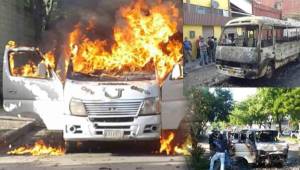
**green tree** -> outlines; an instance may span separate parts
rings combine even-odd
[[[210,91],[209,88],[192,88],[188,93],[188,101],[189,105],[188,110],[188,114],[192,115],[192,125],[193,133],[197,134],[197,135],[206,130],[206,126],[208,122],[219,122],[228,121],[229,119],[228,118],[230,113],[233,108],[233,102],[232,95],[230,91],[225,89],[215,89],[214,91]]]
[[[295,127],[299,123],[300,117],[300,89],[298,88],[291,89],[285,88],[263,88],[259,89],[257,94],[246,99],[246,100],[236,104],[230,116],[230,122],[233,124],[242,125],[249,124],[247,125],[257,124],[261,125],[269,123],[269,116],[272,116],[272,120],[279,125],[279,131],[282,132],[282,122],[284,118],[289,117],[291,122]]]
[[[188,93],[188,112],[191,116],[191,126],[193,134],[198,135],[205,130],[206,125],[209,120],[209,115],[213,112],[214,96],[212,93],[210,93],[208,88],[192,88]]]
[[[289,92],[284,94],[284,99],[283,104],[287,112],[290,116],[290,120],[291,124],[294,128],[299,128],[300,118],[300,88],[293,88],[295,89],[290,89]]]
[[[267,117],[268,119],[268,115],[264,110],[264,108],[262,103],[262,99],[260,95],[256,94],[247,98],[247,99],[241,102],[235,104],[235,106],[230,116],[230,120],[231,124],[242,125],[248,125],[252,126],[254,124],[258,124],[261,126],[266,123]]]
[[[234,106],[234,108],[230,116],[230,123],[233,125],[245,125],[249,124],[250,125],[252,124],[251,115],[249,113],[249,106],[248,101],[241,101],[243,102],[236,103]]]
[[[214,104],[213,109],[214,109],[211,115],[211,121],[215,121],[213,120],[220,121],[228,121],[229,115],[233,108],[233,104],[234,102],[232,97],[232,93],[228,90],[220,88],[216,88],[214,94]]]
[[[270,113],[270,114],[272,117],[273,121],[275,121],[279,126],[279,130],[281,134],[282,130],[282,122],[285,116],[286,117],[288,114],[288,110],[286,106],[286,101],[285,101],[288,94],[291,90],[290,89],[276,88],[261,88],[263,89],[259,89],[259,94],[262,98],[262,101],[261,101],[264,107],[264,112],[266,113]]]

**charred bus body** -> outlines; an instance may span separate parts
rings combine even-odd
[[[217,47],[216,58],[216,65],[219,72],[229,76],[248,79],[257,79],[262,77],[271,78],[275,70],[282,66],[295,60],[299,60],[300,55],[300,23],[293,23],[281,20],[274,19],[266,17],[261,17],[254,16],[250,17],[243,17],[231,20],[227,23],[220,39],[219,46]]]
[[[288,156],[289,146],[287,143],[279,141],[277,137],[279,132],[276,130],[243,130],[238,133],[238,141],[233,144],[234,156],[242,160],[253,166],[258,165],[278,165],[282,166],[287,160]]]

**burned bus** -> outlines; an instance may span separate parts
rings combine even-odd
[[[219,72],[228,76],[249,79],[257,79],[263,77],[270,79],[273,75],[275,70],[295,60],[299,60],[300,52],[300,23],[291,22],[265,17],[252,16],[250,17],[243,17],[231,20],[226,25],[221,36],[216,53],[216,66]]]

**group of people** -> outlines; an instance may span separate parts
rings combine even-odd
[[[214,63],[216,60],[216,55],[217,39],[213,36],[208,38],[207,43],[202,36],[198,36],[200,37],[196,40],[197,54],[196,58],[201,60],[199,64],[202,65],[200,66],[207,65],[210,63]],[[184,50],[184,54],[185,62],[192,62],[193,59],[192,54],[192,45],[191,40],[190,42],[186,36],[185,39],[183,43]]]

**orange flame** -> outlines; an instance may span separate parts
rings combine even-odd
[[[84,32],[95,28],[94,22],[90,21],[88,25],[85,29],[81,29],[81,24],[76,24],[74,31],[70,33],[69,38],[68,53],[72,59],[74,72],[78,72],[86,74],[92,74],[96,71],[100,71],[106,74],[113,75],[118,75],[127,72],[157,72],[159,82],[162,82],[171,71],[174,65],[180,61],[182,57],[181,50],[182,46],[180,41],[169,38],[177,32],[177,22],[179,18],[179,13],[174,4],[165,5],[160,2],[154,6],[147,5],[143,0],[140,0],[135,3],[120,9],[120,16],[124,24],[115,26],[113,35],[114,37],[114,43],[109,51],[107,50],[108,44],[106,40],[91,40]]]
[[[170,155],[172,150],[174,150],[171,148],[173,148],[171,143],[173,140],[175,136],[176,135],[172,132],[165,138],[162,136],[160,140],[161,145],[160,150],[159,152],[161,153],[166,152],[167,155]]]
[[[11,151],[7,152],[7,154],[14,155],[22,155],[29,154],[35,156],[45,155],[58,156],[64,155],[65,152],[63,148],[61,147],[57,147],[57,148],[49,146],[47,146],[43,140],[39,140],[35,142],[34,146],[29,148],[30,147],[25,147],[23,146]]]
[[[161,145],[159,153],[165,153],[168,155],[182,155],[189,156],[190,154],[189,148],[191,147],[191,140],[190,136],[186,138],[184,143],[182,144],[174,144],[175,134],[174,132],[167,132],[169,133],[165,133],[165,135],[162,135],[160,141]]]
[[[158,82],[162,84],[173,68],[175,64],[179,63],[182,58],[181,48],[182,50],[181,38],[178,40],[171,38],[177,34],[178,21],[180,20],[179,11],[172,2],[166,3],[159,0],[155,5],[151,5],[143,0],[136,0],[135,2],[127,6],[121,8],[118,12],[119,16],[113,30],[114,43],[110,46],[106,40],[96,39],[90,39],[87,35],[96,29],[95,18],[91,18],[86,27],[81,29],[83,25],[80,23],[76,25],[73,31],[69,34],[68,43],[64,48],[65,55],[65,72],[68,67],[70,58],[73,65],[73,71],[88,74],[96,74],[100,72],[107,75],[118,76],[125,73],[137,72],[146,73],[156,73]],[[36,77],[37,73],[37,67],[31,64],[18,68],[11,67],[14,73],[17,73],[18,76],[31,76]],[[55,67],[55,58],[53,50],[45,54],[45,62],[53,68]]]
[[[53,51],[50,51],[45,54],[44,55],[45,63],[50,66],[50,67],[54,69],[55,67],[55,56]]]
[[[10,53],[9,59],[10,67],[11,72],[13,76],[28,77],[36,78],[40,77],[39,73],[38,72],[38,68],[40,64],[45,64],[45,70],[46,69],[47,69],[46,67],[49,66],[52,68],[55,68],[55,57],[53,52],[51,51],[43,55],[44,61],[41,60],[40,63],[37,64],[30,60],[24,65],[20,66],[19,67],[15,66],[15,58],[14,53]]]

